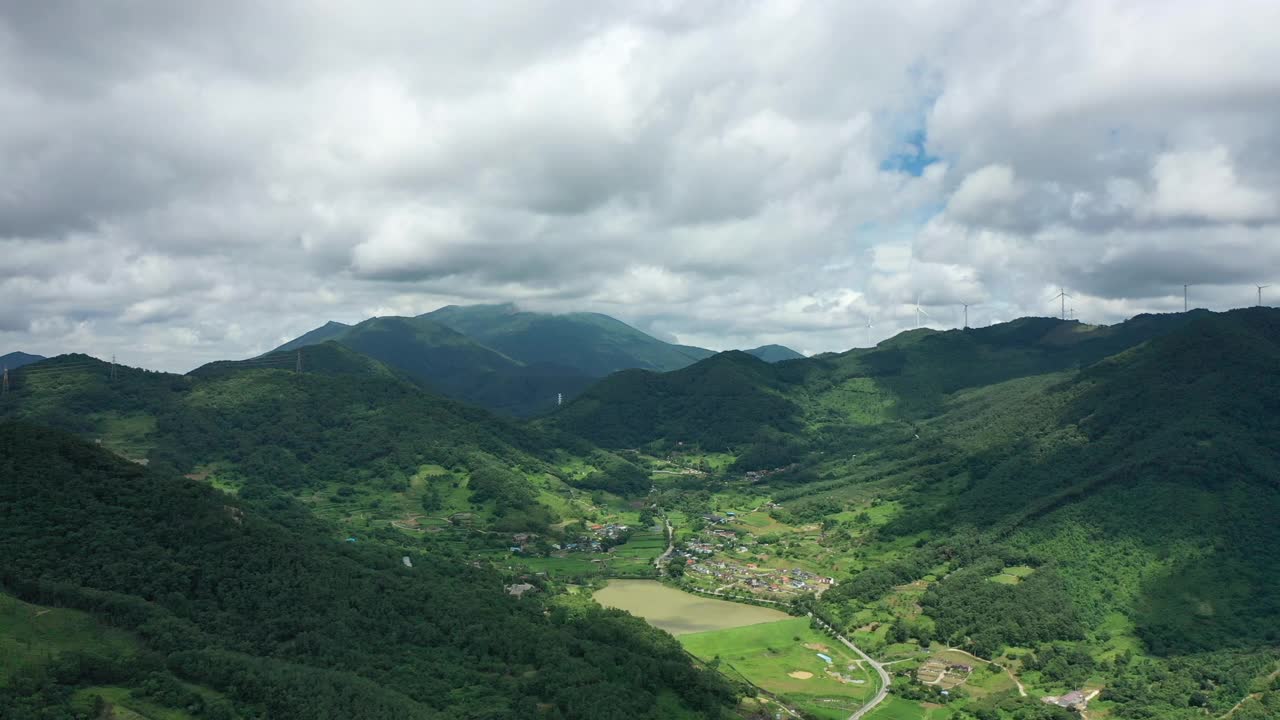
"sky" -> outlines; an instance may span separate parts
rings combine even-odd
[[[917,300],[930,328],[958,327],[967,302],[971,325],[1060,312],[1059,288],[1080,321],[1111,324],[1138,313],[1181,311],[1186,283],[1191,306],[1222,310],[1256,303],[1255,284],[1274,283],[1262,300],[1280,306],[1280,4],[1273,0],[766,2],[496,1],[438,2],[44,0],[0,4],[0,352],[87,353],[149,368],[185,371],[212,359],[250,357],[328,321],[417,314],[448,304],[512,302],[532,311],[602,311],[664,339],[721,350],[777,342],[808,353],[861,347],[915,326]]]

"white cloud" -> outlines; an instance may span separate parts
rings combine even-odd
[[[1154,217],[1173,219],[1190,219],[1214,222],[1256,222],[1276,219],[1278,206],[1275,195],[1244,185],[1237,176],[1226,147],[1218,146],[1210,149],[1163,153],[1156,158],[1151,174],[1155,187],[1152,196],[1141,210]]]
[[[811,352],[867,343],[865,316],[875,316],[878,338],[914,324],[908,304],[920,292],[938,324],[958,322],[949,304],[980,301],[991,318],[1050,312],[1043,289],[1065,283],[1092,320],[1113,321],[1137,311],[1181,308],[1181,283],[1198,283],[1202,302],[1220,308],[1248,302],[1247,283],[1279,281],[1280,150],[1279,4],[1268,2],[1039,2],[1001,9],[973,0],[878,3],[711,3],[638,5],[539,0],[513,5],[332,2],[178,4],[156,1],[105,10],[96,4],[7,3],[0,13],[0,275],[0,350],[84,351],[154,367],[183,370],[210,359],[253,354],[330,319],[354,321],[375,312],[418,313],[449,302],[517,301],[539,310],[601,310],[668,336],[717,348],[783,342]]]
[[[1013,170],[1008,165],[987,165],[971,173],[964,178],[951,196],[947,208],[948,213],[958,220],[978,224],[1000,224],[1011,215],[1012,206],[1025,194],[1025,190],[1015,178]]]

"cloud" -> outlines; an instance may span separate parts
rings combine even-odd
[[[387,3],[225,2],[215,7],[154,1],[113,5],[55,1],[6,5],[0,12],[0,117],[0,350],[82,351],[151,367],[184,370],[211,359],[252,355],[326,321],[426,311],[447,303],[513,301],[541,311],[604,311],[666,337],[716,348],[783,342],[809,352],[846,349],[912,326],[917,292],[938,325],[959,323],[956,302],[980,303],[988,318],[1050,312],[1048,288],[1066,285],[1086,319],[1109,322],[1143,310],[1180,309],[1182,282],[1196,283],[1200,303],[1223,309],[1249,301],[1243,285],[1279,279],[1280,161],[1279,7],[1259,0],[1224,8],[1198,1],[1034,3],[1007,13],[978,2],[616,4],[537,0],[516,5]]]
[[[1015,179],[1013,170],[1008,165],[987,165],[967,175],[949,199],[947,209],[949,215],[963,222],[1001,224],[1001,220],[1007,221],[1012,205],[1022,198],[1026,191]]]
[[[1218,146],[1211,149],[1164,153],[1157,157],[1151,174],[1156,188],[1142,211],[1154,217],[1176,219],[1192,219],[1210,222],[1259,222],[1277,219],[1278,206],[1276,196],[1242,184],[1237,176],[1225,147]]]

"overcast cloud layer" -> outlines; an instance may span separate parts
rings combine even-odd
[[[424,312],[449,303],[512,301],[539,311],[603,311],[667,339],[719,349],[779,342],[809,353],[864,345],[914,325],[917,295],[932,327],[955,327],[965,301],[973,324],[1058,312],[1057,287],[1066,287],[1076,318],[1108,324],[1138,312],[1181,310],[1186,282],[1194,305],[1220,310],[1254,303],[1254,286],[1280,279],[1280,2],[1215,2],[817,2],[239,2],[11,1],[0,7],[0,352],[84,352],[149,367],[184,371],[209,359],[250,356],[326,321]]]

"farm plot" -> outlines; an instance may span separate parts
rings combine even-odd
[[[877,679],[858,659],[829,637],[810,628],[807,619],[795,618],[772,623],[680,636],[680,640],[691,653],[711,663],[718,661],[722,669],[742,677],[765,690],[784,696],[787,701],[817,717],[826,718],[845,718],[873,696],[877,689]]]

